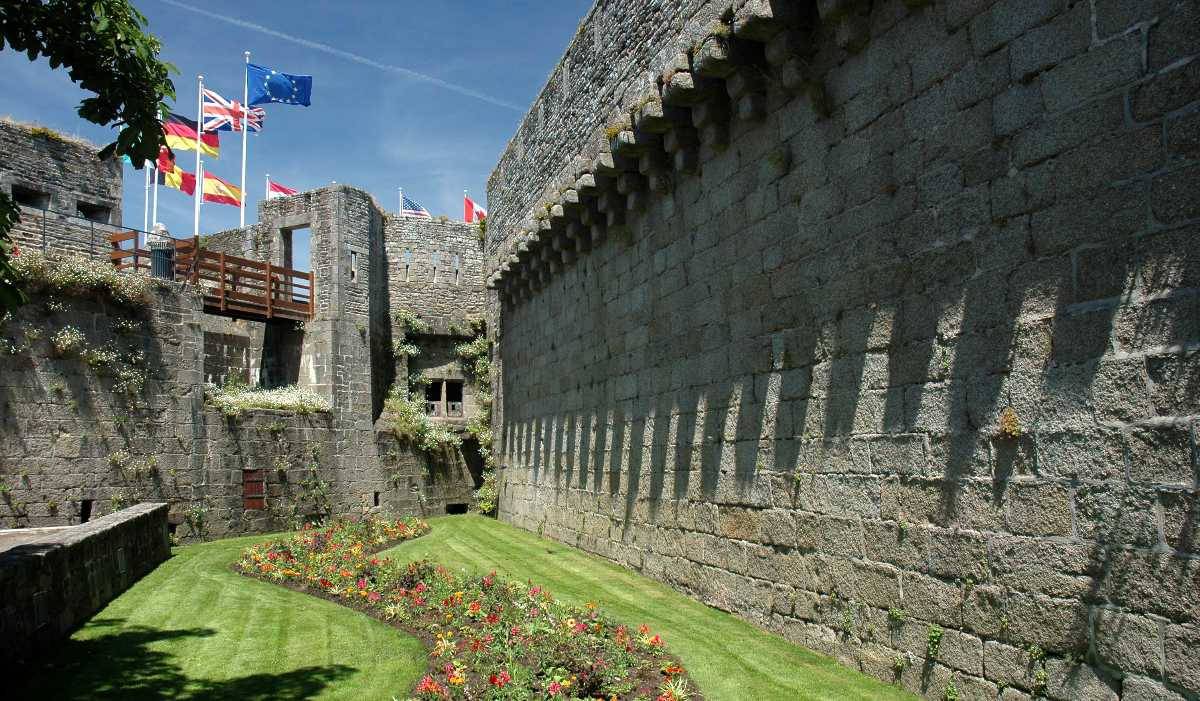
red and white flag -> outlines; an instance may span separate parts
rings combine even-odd
[[[487,215],[487,210],[475,202],[464,192],[464,220],[468,223],[472,223],[486,219]]]
[[[268,180],[267,200],[278,197],[283,197],[297,194],[297,190],[287,187],[272,181]]]

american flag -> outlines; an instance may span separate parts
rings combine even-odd
[[[421,205],[405,195],[401,197],[403,209],[401,213],[403,215],[414,216],[428,218],[432,218],[429,212]]]
[[[204,132],[227,131],[241,132],[242,106],[236,101],[230,102],[215,92],[208,89],[203,89],[202,106],[204,120],[202,128]],[[255,132],[261,131],[266,114],[264,108],[250,108],[246,114],[247,126],[248,131]]]

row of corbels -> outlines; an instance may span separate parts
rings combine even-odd
[[[819,23],[832,32],[839,46],[852,51],[863,48],[867,34],[867,0],[741,0],[708,26],[699,40],[673,58],[643,95],[614,114],[607,126],[547,189],[546,196],[528,215],[510,245],[497,261],[487,283],[510,305],[520,304],[546,285],[554,275],[609,236],[628,240],[627,214],[645,209],[648,197],[670,191],[677,176],[697,173],[702,154],[720,152],[728,146],[731,125],[766,118],[768,85],[775,85],[791,95],[808,95],[819,112],[825,109],[824,85],[811,69]]]

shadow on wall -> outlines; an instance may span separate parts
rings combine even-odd
[[[237,699],[241,701],[315,698],[328,687],[355,674],[359,670],[343,665],[312,666],[278,674],[257,674],[221,680],[198,679],[186,676],[171,654],[162,651],[163,643],[182,638],[212,636],[217,632],[206,628],[171,630],[137,626],[123,626],[123,619],[96,619],[87,624],[89,629],[115,629],[120,631],[87,640],[73,638],[66,641],[56,655],[54,669],[31,670],[32,674],[14,698],[22,698],[154,700],[181,699]]]
[[[1109,426],[1172,414],[1172,406],[1140,406],[1153,400],[1136,364],[1148,364],[1152,381],[1177,382],[1175,401],[1200,391],[1200,375],[1185,373],[1178,347],[1200,338],[1194,296],[1187,289],[1200,281],[1200,255],[1187,252],[1187,231],[1159,226],[1137,237],[1150,209],[1147,187],[1102,193],[1098,212],[1080,210],[1095,193],[1078,196],[1049,211],[1058,224],[1032,228],[1029,215],[1005,221],[934,221],[910,223],[917,202],[912,190],[877,196],[896,211],[896,221],[767,273],[739,276],[702,265],[719,255],[692,259],[687,278],[708,281],[704,304],[721,310],[709,324],[688,330],[690,340],[670,334],[678,292],[665,286],[671,276],[647,275],[645,307],[626,318],[624,328],[647,327],[648,346],[626,349],[621,333],[580,333],[598,345],[599,361],[570,369],[572,375],[541,380],[541,385],[575,386],[584,410],[563,415],[531,416],[541,397],[518,397],[526,369],[518,360],[505,363],[507,447],[532,468],[535,483],[550,468],[568,485],[616,495],[624,489],[626,518],[638,499],[687,498],[765,506],[769,497],[755,477],[769,471],[864,472],[854,462],[870,458],[878,472],[946,480],[935,520],[947,525],[956,519],[965,477],[993,477],[993,499],[1001,500],[1009,477],[1021,474],[1068,477],[1060,466],[1040,466],[1032,439],[997,440],[1000,413],[1011,407],[1027,431],[1050,437],[1084,432],[1089,439]],[[581,306],[567,323],[607,318],[626,281],[599,274],[594,253],[575,264],[582,272],[557,277],[540,295],[561,309]],[[533,322],[536,300],[508,311],[511,330]],[[851,438],[880,437],[868,456],[855,454]],[[669,217],[656,222],[652,211],[641,226],[645,232],[671,229]],[[1129,361],[1112,357],[1117,349],[1149,355]],[[960,237],[955,245],[928,247],[928,240]],[[686,252],[698,238],[675,231]],[[623,392],[621,381],[635,377],[639,386]],[[649,414],[626,417],[626,407],[636,407]],[[861,256],[839,256],[836,250],[861,250]],[[1135,394],[1121,391],[1140,382]],[[548,369],[567,368],[560,359]]]

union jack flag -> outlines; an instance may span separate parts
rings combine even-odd
[[[204,88],[202,99],[202,110],[204,119],[202,128],[204,132],[227,131],[240,132],[243,108],[241,104],[236,101],[229,101],[213,91]],[[246,113],[247,129],[252,132],[258,132],[262,129],[266,114],[264,108],[250,108]]]

